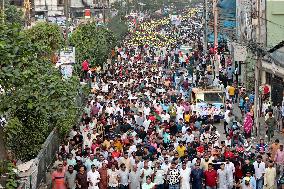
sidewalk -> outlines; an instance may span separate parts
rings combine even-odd
[[[266,143],[268,143],[268,140],[266,136],[265,138],[265,133],[266,131],[265,126],[265,122],[264,117],[260,117],[260,127],[259,136],[253,141],[256,143],[258,143],[260,139],[265,139]],[[242,118],[241,112],[238,106],[238,104],[234,104],[233,110],[233,114],[235,115],[237,122],[238,120],[241,124],[242,123],[244,118]],[[280,143],[284,144],[284,138],[282,133],[278,132],[275,131],[274,137],[271,139],[270,144],[274,142],[276,140],[274,139],[279,139]]]

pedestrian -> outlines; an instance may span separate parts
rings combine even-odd
[[[226,171],[227,175],[227,181],[226,179],[228,189],[232,189],[234,184],[234,183],[235,167],[233,163],[230,160],[230,158],[227,158],[225,159],[226,161],[224,165],[224,170]]]
[[[89,185],[88,189],[99,189],[98,183],[100,182],[100,175],[98,171],[97,172],[97,168],[94,164],[93,166],[92,164],[91,169],[87,174],[87,179],[89,183]]]
[[[264,187],[265,185],[264,189],[275,189],[276,187],[276,170],[274,166],[273,168],[273,161],[270,161],[268,165],[268,168],[265,169],[264,180]]]
[[[208,168],[209,169],[205,171],[204,174],[205,185],[206,189],[215,189],[217,188],[218,178],[217,172],[213,169],[213,167],[212,163],[209,163]]]
[[[192,188],[190,186],[190,181],[191,169],[188,167],[187,166],[186,162],[182,162],[182,168],[180,169],[181,181],[181,185],[180,189],[188,189]]]
[[[172,161],[171,164],[171,166],[167,173],[167,181],[169,185],[169,189],[180,189],[180,183],[181,177],[180,172],[176,167],[177,165],[175,161]]]
[[[132,170],[131,171],[129,175],[130,189],[140,189],[140,172],[136,169],[138,169],[137,165],[134,165]]]
[[[142,184],[142,189],[155,189],[155,184],[151,181],[151,177],[149,176],[146,177],[146,182]]]
[[[228,182],[227,182],[229,179],[228,173],[225,169],[225,165],[223,162],[220,166],[220,169],[217,170],[218,178],[217,180],[219,181],[218,184],[218,189],[229,189],[228,184]]]
[[[104,160],[102,164],[102,165],[101,169],[100,167],[98,171],[100,175],[100,179],[99,188],[102,189],[107,189],[108,187],[108,182],[109,180],[108,175],[107,171],[108,173],[107,164],[108,164],[107,160]]]
[[[85,80],[88,78],[89,64],[89,60],[87,59],[83,61],[82,64],[82,70],[83,74],[82,79]]]
[[[279,175],[283,175],[284,158],[284,154],[283,145],[281,144],[275,155],[274,159],[272,159],[276,164],[276,168],[277,172]]]
[[[255,172],[256,183],[256,187],[257,189],[261,189],[263,188],[264,180],[265,168],[265,164],[262,160],[262,156],[260,154],[257,158],[257,159],[253,164]]]
[[[57,169],[52,174],[52,188],[55,189],[66,189],[65,178],[65,174],[63,170],[63,163],[62,165],[61,163],[57,165]]]
[[[250,189],[256,189],[256,182],[255,177],[250,173],[252,172],[247,171],[244,178],[243,177],[242,184],[242,189],[244,188],[247,189],[245,188]]]
[[[87,174],[84,166],[81,166],[80,165],[79,170],[76,176],[76,187],[82,189],[88,189],[89,182],[88,184]]]
[[[126,166],[123,162],[120,166],[120,170],[118,171],[119,183],[119,189],[128,189],[129,187],[129,170],[127,170]]]
[[[67,189],[76,189],[76,184],[75,182],[77,173],[74,169],[74,166],[73,165],[70,165],[69,164],[68,169],[65,174],[65,181]]]
[[[113,164],[111,167],[111,169],[108,169],[107,175],[108,177],[108,185],[110,189],[118,189],[119,185],[119,177],[118,170],[117,170],[115,165]]]
[[[270,139],[274,137],[274,131],[277,124],[277,122],[275,118],[273,116],[272,112],[269,112],[268,115],[269,116],[267,120],[265,122],[267,129],[268,141],[272,140]]]
[[[156,189],[163,189],[165,188],[164,181],[165,183],[165,178],[167,171],[163,169],[162,170],[161,163],[158,161],[157,160],[154,170],[153,178],[154,176],[154,183],[156,184],[155,188],[156,186]]]

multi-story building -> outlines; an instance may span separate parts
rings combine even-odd
[[[284,0],[266,0],[266,17],[261,19],[264,20],[266,27],[265,37],[266,39],[266,47],[269,51],[269,55],[265,56],[262,61],[261,82],[267,84],[271,87],[271,99],[274,104],[281,103],[283,98],[284,87],[284,81],[283,83],[284,75],[284,7]]]

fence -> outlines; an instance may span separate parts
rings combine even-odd
[[[57,151],[61,141],[59,134],[56,128],[49,135],[45,142],[42,146],[42,148],[37,157],[29,162],[25,163],[29,165],[29,169],[19,175],[21,184],[18,188],[19,189],[35,189],[39,187],[42,182],[46,183],[46,177],[48,169],[50,168],[53,163]],[[80,109],[82,108],[85,103],[86,98],[82,92],[83,91],[78,91],[78,95],[76,99],[75,99],[78,109],[79,107],[78,116],[78,120],[79,120],[81,113]]]

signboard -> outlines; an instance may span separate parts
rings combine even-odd
[[[57,63],[58,65],[65,64],[75,64],[75,47],[67,47],[69,48],[65,48],[60,51],[59,56]]]
[[[246,47],[240,45],[234,44],[233,45],[233,49],[234,61],[242,61],[244,62],[246,60],[247,56],[247,52]]]
[[[85,19],[87,19],[91,18],[91,13],[90,9],[85,9]]]
[[[208,104],[204,102],[200,102],[202,103],[196,103],[196,112],[201,116],[206,116],[210,114],[211,111],[213,115],[220,115],[218,114],[223,113],[222,108],[223,104],[221,103],[212,103],[212,107],[210,108]]]
[[[73,67],[71,64],[65,64],[60,66],[61,70],[62,77],[66,79],[71,78],[72,77]]]

